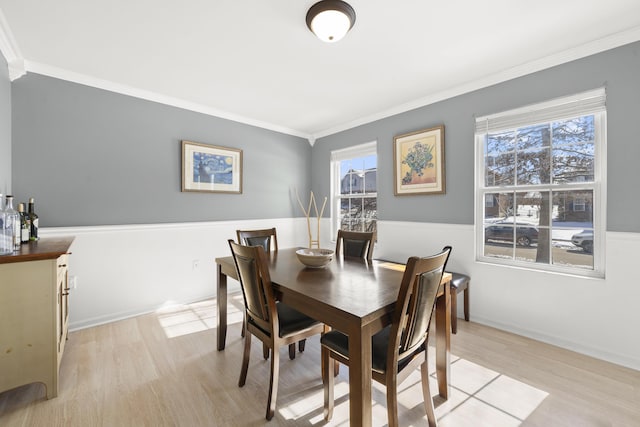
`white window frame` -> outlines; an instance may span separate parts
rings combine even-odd
[[[482,117],[476,118],[475,149],[476,172],[475,179],[475,241],[476,261],[481,262],[588,277],[604,278],[605,274],[606,202],[606,148],[607,126],[605,101],[606,97],[605,88],[595,90]],[[485,193],[499,192],[549,190],[555,191],[568,190],[593,190],[593,231],[594,235],[593,260],[593,269],[520,261],[512,259],[503,259],[484,255],[484,235]],[[581,182],[523,186],[515,185],[493,187],[485,186],[485,170],[484,143],[486,134],[533,125],[587,115],[594,115],[595,132],[594,139],[594,181],[590,183]]]
[[[377,155],[377,141],[370,142],[338,150],[331,151],[331,212],[331,222],[332,228],[331,237],[332,241],[335,241],[340,224],[339,223],[340,206],[339,199],[346,197],[340,194],[341,185],[340,166],[340,162],[345,160],[373,155]],[[377,190],[376,193],[367,193],[366,197],[369,198],[373,197],[377,198]],[[377,187],[377,174],[376,172],[376,189]],[[364,193],[361,197],[365,197]]]

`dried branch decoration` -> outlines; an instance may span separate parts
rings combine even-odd
[[[310,198],[308,206],[306,210],[296,190],[296,196],[299,204],[302,210],[306,217],[307,221],[308,232],[309,240],[309,249],[314,247],[320,248],[320,221],[324,211],[327,201],[327,197],[325,197],[320,212],[318,212],[318,209],[313,191],[310,192]],[[317,221],[316,239],[314,240],[312,235],[311,226],[311,220],[310,216],[312,208],[314,208]]]

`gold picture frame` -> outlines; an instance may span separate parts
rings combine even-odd
[[[233,148],[223,147],[182,140],[182,192],[205,192],[242,194],[242,167],[243,155],[242,150]]]
[[[394,195],[445,194],[445,161],[444,138],[444,124],[435,127],[401,135],[394,137]]]

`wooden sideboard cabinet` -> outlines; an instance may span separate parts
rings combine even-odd
[[[0,392],[39,381],[45,385],[47,398],[57,397],[58,391],[58,374],[68,332],[69,287],[68,274],[69,248],[73,241],[72,236],[62,238],[43,238],[39,241],[23,245],[21,250],[11,255],[0,256]]]

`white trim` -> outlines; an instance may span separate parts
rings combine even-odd
[[[228,112],[204,105],[158,93],[137,88],[98,78],[40,63],[31,61],[25,61],[27,71],[109,91],[134,97],[204,114],[241,123],[310,140],[311,136],[307,133],[288,128],[274,124],[253,119]]]
[[[2,15],[0,16],[0,49],[7,60],[12,81],[28,72],[32,72],[143,99],[242,123],[306,139],[312,147],[318,139],[356,127],[470,92],[598,53],[640,40],[640,26],[584,44],[580,46],[489,75],[398,106],[314,133],[310,133],[252,119],[188,101],[104,80],[58,68],[45,64],[24,60]]]
[[[640,370],[640,358],[631,356],[623,355],[601,349],[589,344],[582,344],[573,340],[563,338],[559,336],[543,333],[535,329],[515,327],[509,323],[492,321],[491,319],[480,316],[473,316],[473,322],[488,326],[549,344],[582,354],[637,370]]]
[[[606,273],[605,247],[606,221],[606,165],[607,126],[605,102],[607,93],[603,87],[595,90],[580,93],[477,118],[474,137],[475,175],[474,217],[476,226],[475,241],[475,258],[477,262],[562,274],[573,275],[581,277],[604,278]],[[511,258],[505,259],[485,255],[484,229],[486,208],[484,198],[485,193],[528,191],[557,191],[570,189],[575,190],[587,189],[593,192],[593,226],[594,240],[592,268],[571,267],[552,263],[532,263]],[[594,181],[589,183],[561,184],[487,186],[485,182],[485,154],[484,149],[486,134],[541,123],[550,123],[558,119],[581,116],[593,114],[595,130],[594,143],[595,152]],[[549,226],[551,230],[563,228]]]
[[[367,156],[372,154],[372,153],[377,155],[377,141],[370,142],[331,151],[331,161],[339,161],[352,158],[359,157]]]
[[[148,224],[64,227],[46,227],[39,229],[42,237],[74,236],[71,252],[69,275],[74,278],[71,292],[70,329],[74,330],[118,320],[150,312],[171,303],[185,304],[213,297],[215,293],[215,258],[230,255],[227,239],[235,239],[237,229],[262,229],[275,226],[278,231],[278,240],[281,247],[303,247],[306,226],[304,218],[265,219]],[[237,282],[230,280],[229,287],[237,286]]]
[[[473,244],[474,228],[472,224],[433,223],[379,220],[374,258],[405,262],[409,256],[436,253],[446,244],[454,247],[447,269],[472,276],[471,321],[483,323],[640,370],[640,345],[638,340],[620,339],[634,334],[640,321],[640,312],[634,309],[634,302],[640,298],[640,289],[630,277],[634,277],[634,258],[640,246],[640,233],[620,232],[606,232],[607,247],[615,256],[608,257],[608,278],[598,280],[488,265],[475,262]],[[306,245],[308,236],[305,217],[213,222],[41,228],[42,235],[75,235],[76,239],[71,249],[70,274],[78,279],[78,287],[71,290],[70,329],[77,330],[150,312],[171,303],[184,304],[213,297],[215,292],[215,257],[230,255],[226,239],[235,237],[236,228],[256,228],[277,227],[280,248]],[[322,248],[329,248],[329,218],[321,218]],[[617,333],[611,335],[611,326],[601,318],[616,318]],[[229,293],[240,289],[236,281],[229,280]],[[194,258],[201,261],[198,272],[191,267]],[[459,317],[462,313],[462,304],[458,303]]]
[[[550,100],[500,112],[476,118],[475,133],[481,133],[494,132],[542,123],[603,112],[606,104],[606,92],[604,87]]]
[[[215,221],[187,222],[165,223],[139,224],[107,225],[83,226],[59,227],[44,227],[39,229],[40,236],[45,237],[55,237],[71,235],[106,233],[128,232],[133,231],[168,230],[200,229],[214,227],[220,228],[237,227],[249,228],[254,227],[266,227],[273,223],[278,223],[291,220],[291,218],[275,218],[277,219],[257,220],[237,220]]]
[[[450,88],[434,94],[367,116],[329,128],[313,134],[314,138],[318,139],[356,127],[428,105],[500,83],[582,58],[640,40],[640,26],[599,39],[568,50],[551,55],[514,67],[510,68],[470,82]]]
[[[598,279],[480,263],[475,260],[473,240],[475,235],[474,226],[469,224],[448,224],[379,220],[375,258],[403,262],[410,256],[422,256],[439,251],[446,244],[454,247],[447,266],[448,270],[469,275],[471,279],[471,321],[485,324],[636,369],[640,369],[640,341],[619,338],[635,335],[640,319],[640,313],[633,304],[640,298],[640,289],[630,277],[634,277],[635,257],[640,247],[640,233],[624,232],[606,232],[606,247],[611,256],[607,257],[607,277]],[[613,334],[610,323],[602,322],[602,318],[616,318],[616,329]],[[464,314],[460,295],[458,301],[458,318]]]
[[[12,81],[26,74],[26,70],[24,60],[11,30],[2,11],[0,9],[0,50],[7,61],[10,81]]]
[[[376,155],[376,172],[378,167],[377,156],[377,140],[369,142],[344,148],[330,151],[330,191],[331,197],[330,206],[331,240],[334,241],[337,237],[337,230],[341,227],[338,223],[339,211],[340,208],[338,200],[345,197],[339,194],[341,186],[341,180],[339,163],[345,160],[360,157],[364,157],[372,155]],[[370,193],[357,196],[364,198],[367,197],[375,197],[377,200],[377,190],[375,195]],[[376,177],[376,187],[378,182]]]
[[[640,244],[640,233],[636,232],[620,232],[606,231],[607,239],[611,241],[620,242],[628,241],[636,244]]]
[[[105,315],[87,318],[69,325],[69,331],[72,332],[115,322],[152,313],[166,306],[167,305],[164,303],[127,311],[112,313]],[[203,295],[195,299],[189,299],[181,301],[172,301],[172,304],[190,304],[210,299],[216,298],[216,293],[212,293],[209,295]],[[228,295],[241,290],[237,283],[231,282],[228,288]]]

